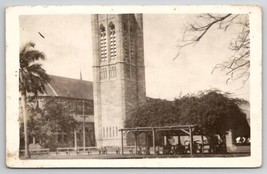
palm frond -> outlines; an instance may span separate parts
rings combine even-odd
[[[45,88],[45,84],[49,82],[50,80],[49,76],[47,75],[45,70],[42,68],[42,64],[38,63],[36,63],[40,60],[44,60],[46,58],[45,57],[44,53],[37,50],[31,50],[27,48],[31,47],[34,48],[35,44],[30,42],[29,43],[25,45],[23,49],[20,52],[20,60],[19,81],[19,91],[23,93],[28,92],[28,93],[32,93],[36,95],[39,93],[43,93],[46,92]]]
[[[31,42],[29,42],[25,44],[20,51],[21,54],[22,52],[22,54],[26,52],[29,48],[34,48],[35,47],[35,43]]]
[[[23,53],[20,53],[20,67],[23,68],[28,66],[32,63],[36,61],[43,60],[45,60],[45,54],[42,52],[35,50],[29,50],[31,51],[27,51]]]

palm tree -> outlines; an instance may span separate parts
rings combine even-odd
[[[30,93],[34,95],[45,92],[45,84],[49,82],[49,76],[48,76],[40,63],[36,63],[40,60],[45,60],[45,55],[41,52],[35,49],[34,50],[35,44],[31,42],[27,43],[27,45],[26,43],[20,51],[20,55],[19,60],[20,58],[19,79],[19,91],[21,95],[21,100],[23,116],[24,125],[24,129],[25,151],[25,157],[28,158],[29,156],[28,142],[27,127],[27,106],[26,101],[27,93]]]

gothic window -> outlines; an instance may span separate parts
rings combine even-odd
[[[104,68],[104,79],[107,79],[107,68]]]
[[[131,66],[131,77],[132,79],[136,79],[136,67],[135,66]]]
[[[118,128],[116,126],[116,137],[118,137]]]
[[[109,34],[110,50],[110,58],[111,60],[115,60],[116,58],[116,36],[115,29],[115,25],[111,22],[109,25]]]
[[[103,67],[100,69],[100,79],[102,80],[103,79],[107,79],[107,68]]]
[[[100,50],[101,58],[101,62],[103,62],[107,61],[107,40],[105,27],[101,24],[100,27]]]
[[[130,60],[127,58],[129,58],[128,47],[128,36],[127,38],[128,32],[127,26],[125,23],[123,26],[123,48],[125,60],[126,61]]]
[[[100,72],[100,78],[102,81],[103,77],[103,69],[101,67]]]
[[[68,137],[66,137],[68,136],[64,134],[63,137],[63,142],[67,142]]]
[[[111,78],[115,78],[117,76],[116,67],[117,66],[111,66],[109,69],[109,77]]]
[[[131,63],[135,63],[135,50],[136,52],[135,47],[135,42],[134,38],[135,36],[132,28],[130,28],[130,53]]]
[[[106,137],[108,137],[108,127],[106,127]]]
[[[93,107],[90,102],[85,100],[84,103],[84,114],[87,115],[93,115]]]
[[[126,78],[130,78],[130,66],[129,65],[125,65],[125,72]]]
[[[81,100],[77,100],[76,103],[76,114],[81,115],[83,114],[83,104]]]

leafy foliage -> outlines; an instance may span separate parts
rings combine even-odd
[[[73,116],[73,112],[70,108],[67,103],[56,100],[53,98],[49,99],[47,99],[43,101],[44,103],[43,108],[33,107],[32,108],[30,112],[31,114],[29,117],[28,125],[29,133],[30,136],[34,136],[38,139],[40,139],[44,141],[48,140],[52,137],[53,133],[60,133],[62,132],[67,134],[71,134],[72,131],[78,127],[78,123]]]
[[[175,110],[176,109],[172,102],[166,100],[156,99],[150,99],[147,103],[138,108],[136,111],[132,112],[132,116],[125,121],[126,127],[139,127],[158,126],[171,125],[176,123],[177,121],[176,119],[178,118],[176,113]]]
[[[160,126],[183,125],[197,125],[203,129],[206,133],[211,134],[223,134],[227,131],[231,129],[236,129],[241,127],[245,130],[241,131],[247,135],[249,134],[249,126],[246,120],[246,116],[239,107],[238,105],[242,100],[229,98],[227,95],[217,90],[211,90],[202,92],[198,95],[187,95],[173,101],[169,101],[157,99],[152,99],[138,109],[137,111],[133,112],[132,116],[127,119],[125,123],[125,127],[139,127]]]
[[[29,157],[28,146],[28,140],[27,123],[28,119],[27,106],[26,99],[27,93],[33,93],[35,96],[39,93],[44,93],[45,91],[45,84],[49,82],[49,77],[46,73],[46,72],[38,62],[39,60],[43,60],[46,58],[45,57],[44,53],[40,52],[39,51],[34,49],[35,45],[34,43],[30,42],[25,45],[24,45],[20,51],[19,56],[20,63],[19,72],[19,91],[21,95],[21,101],[24,123],[24,137],[25,157],[27,158]]]
[[[175,102],[180,111],[181,124],[195,124],[200,126],[205,132],[210,133],[215,133],[222,134],[231,129],[236,129],[243,124],[247,125],[246,130],[250,130],[249,129],[246,119],[246,116],[239,107],[237,103],[240,100],[228,98],[226,94],[223,94],[219,91],[206,91],[197,96],[185,96],[180,99],[176,99]]]

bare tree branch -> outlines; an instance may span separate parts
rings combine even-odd
[[[243,82],[244,83],[249,79],[250,57],[250,33],[248,16],[237,14],[234,15],[232,14],[219,15],[215,14],[201,14],[198,18],[198,22],[194,22],[186,26],[183,34],[182,39],[178,46],[178,52],[174,59],[176,59],[180,54],[181,49],[187,46],[191,45],[193,46],[197,44],[205,35],[209,33],[211,28],[216,26],[220,29],[227,31],[231,27],[237,24],[241,31],[238,33],[236,33],[236,37],[229,43],[229,50],[233,51],[233,55],[228,58],[224,61],[215,65],[211,73],[213,73],[218,69],[226,72],[226,76],[228,76],[226,81],[227,85],[230,80],[235,80],[244,79]]]

